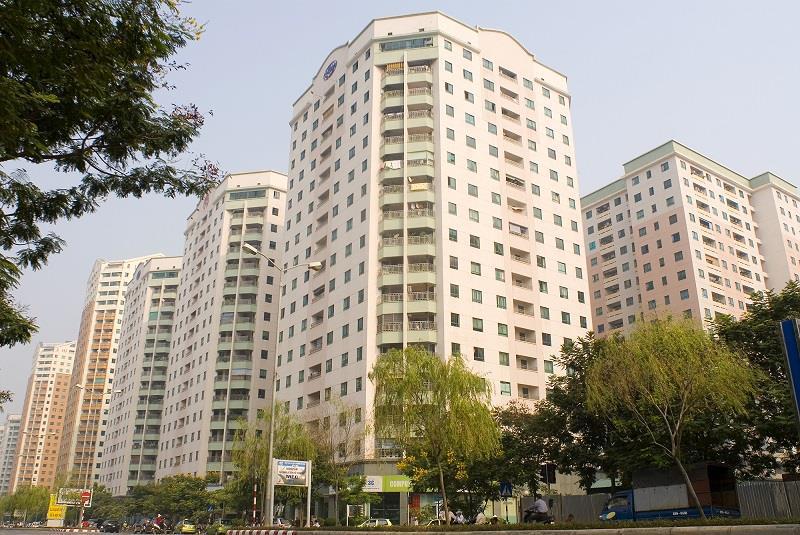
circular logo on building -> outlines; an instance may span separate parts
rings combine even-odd
[[[327,67],[324,72],[323,76],[324,80],[328,80],[331,77],[335,70],[337,66],[337,60],[333,60]]]

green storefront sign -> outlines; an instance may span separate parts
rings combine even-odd
[[[383,476],[366,476],[366,481],[363,490],[367,492],[405,493],[411,492],[411,481],[407,476],[399,475],[385,475]]]

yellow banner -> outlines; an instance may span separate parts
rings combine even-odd
[[[56,494],[50,494],[50,500],[47,515],[47,520],[62,520],[65,518],[66,512],[67,507],[62,505],[56,505]]]

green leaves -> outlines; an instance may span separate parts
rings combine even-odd
[[[490,410],[491,388],[488,382],[468,369],[459,355],[443,359],[418,347],[409,347],[402,351],[393,350],[381,356],[374,365],[369,377],[375,386],[374,412],[376,438],[393,440],[405,452],[415,452],[426,457],[430,466],[436,468],[445,510],[448,510],[444,473],[456,460],[468,464],[489,458],[499,450],[499,431]]]
[[[165,75],[181,67],[170,58],[203,31],[194,19],[182,15],[172,0],[75,0],[66,4],[42,0],[0,2],[0,33],[3,37],[0,52],[0,103],[0,229],[0,262],[8,262],[19,268],[41,269],[51,255],[60,252],[65,243],[55,235],[42,236],[40,225],[91,214],[109,196],[138,198],[147,193],[201,196],[218,182],[219,168],[197,156],[185,164],[179,163],[203,125],[204,117],[191,103],[165,110],[154,103],[153,91],[170,89]],[[35,331],[35,322],[10,298],[19,281],[19,271],[0,269],[0,346],[27,342]],[[43,192],[24,172],[9,172],[1,166],[25,163],[53,165],[56,170],[81,176],[76,184]]]

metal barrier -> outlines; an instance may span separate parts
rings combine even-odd
[[[795,518],[800,517],[800,481],[762,480],[757,481],[745,481],[737,483],[737,494],[742,518]]]

